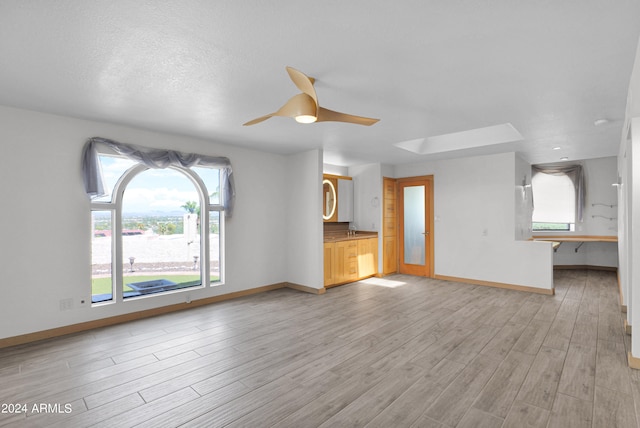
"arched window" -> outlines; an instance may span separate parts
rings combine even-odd
[[[92,199],[92,303],[118,302],[130,299],[183,290],[192,287],[207,287],[222,282],[221,237],[224,227],[223,207],[220,202],[221,169],[206,167],[187,168],[174,166],[163,169],[153,169],[122,156],[99,153],[98,158],[107,195]]]

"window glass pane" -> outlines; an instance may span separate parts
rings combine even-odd
[[[532,218],[534,223],[559,223],[564,224],[575,223],[576,207],[575,195],[576,195],[575,187],[571,179],[565,175],[554,175],[539,173],[532,178],[532,185],[534,209]]]
[[[220,204],[220,169],[200,167],[191,168],[203,181],[207,189],[208,194],[210,198],[210,203],[216,205]]]
[[[404,264],[425,265],[426,261],[425,232],[425,186],[410,186],[404,188]]]
[[[112,256],[112,211],[104,210],[106,211],[92,211],[92,236],[91,241],[92,271],[92,303],[104,302],[113,300]]]
[[[136,162],[123,157],[108,155],[99,155],[99,161],[101,165],[102,173],[105,184],[105,190],[108,194],[104,196],[92,199],[95,202],[111,202],[113,192],[115,185],[120,178],[128,169],[137,164]]]
[[[127,186],[124,192],[122,205],[123,295],[126,298],[201,285],[200,264],[200,250],[201,242],[199,230],[200,216],[199,196],[194,183],[183,174],[171,169],[151,169],[138,174]]]
[[[221,217],[219,211],[209,211],[209,226],[210,232],[209,236],[210,254],[210,280],[212,283],[221,281],[220,264],[220,221]]]

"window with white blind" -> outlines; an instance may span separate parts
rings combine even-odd
[[[576,217],[576,187],[572,179],[567,174],[548,174],[540,172],[533,175],[532,182],[532,187],[534,208],[533,212],[532,221],[534,231],[571,231],[575,230]]]

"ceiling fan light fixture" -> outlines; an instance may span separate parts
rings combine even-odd
[[[316,116],[303,114],[304,115],[299,115],[295,117],[296,122],[304,124],[308,124],[313,123],[317,121],[317,117]]]
[[[341,122],[369,126],[379,121],[378,119],[356,116],[327,109],[319,106],[316,93],[314,86],[315,79],[310,77],[299,71],[291,67],[286,67],[289,76],[297,88],[302,92],[292,97],[281,107],[277,111],[257,118],[243,124],[243,126],[253,125],[264,121],[274,116],[293,118],[299,123],[306,124],[318,122]]]

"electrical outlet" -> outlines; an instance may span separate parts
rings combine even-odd
[[[65,299],[61,299],[59,302],[60,311],[65,311],[73,309],[73,298],[67,298]]]

